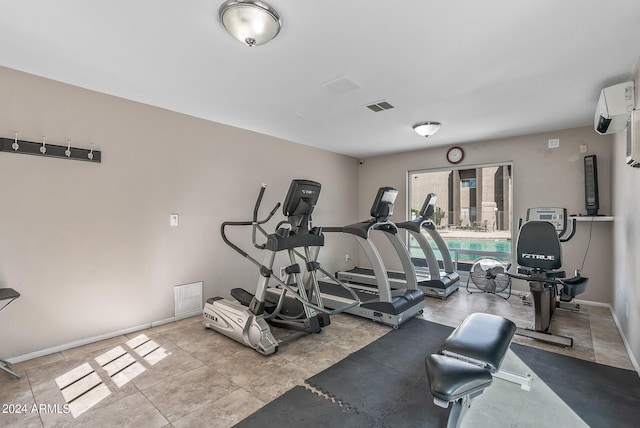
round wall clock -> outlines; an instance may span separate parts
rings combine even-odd
[[[453,164],[457,164],[461,162],[463,160],[464,156],[464,152],[462,148],[457,146],[455,146],[450,148],[447,152],[446,157],[449,162]]]

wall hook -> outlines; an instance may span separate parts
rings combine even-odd
[[[13,144],[12,145],[12,149],[15,151],[17,151],[19,148],[20,147],[18,143],[18,131],[14,132],[15,136],[15,140]]]
[[[93,144],[91,144],[91,150],[77,147],[72,147],[72,143],[71,139],[67,139],[67,143],[59,145],[53,144],[47,144],[46,136],[43,136],[41,141],[33,141],[19,140],[18,131],[14,131],[14,136],[11,138],[5,138],[0,136],[0,153],[11,153],[24,154],[72,160],[80,160],[95,163],[101,163],[101,150],[94,150]]]

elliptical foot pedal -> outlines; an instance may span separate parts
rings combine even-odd
[[[230,291],[231,296],[240,303],[244,306],[249,307],[254,297],[253,294],[241,288],[235,288]],[[270,313],[276,308],[277,304],[273,302],[266,300],[264,308],[267,313]]]

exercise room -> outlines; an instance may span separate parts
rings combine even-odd
[[[635,427],[640,406],[640,223],[640,86],[640,1],[565,0],[410,2],[254,0],[138,1],[0,1],[0,307],[0,426],[49,428],[61,426],[140,427]]]

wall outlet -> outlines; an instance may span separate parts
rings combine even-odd
[[[179,218],[178,214],[170,214],[170,223],[169,221],[170,226],[175,227],[177,227],[179,223]]]
[[[579,149],[580,153],[583,154],[584,154],[588,152],[588,148],[587,144],[580,144]]]
[[[548,147],[551,148],[558,148],[560,144],[559,143],[559,139],[549,139],[548,142]]]
[[[351,261],[350,255],[349,254],[345,254],[345,262],[347,262]]]

